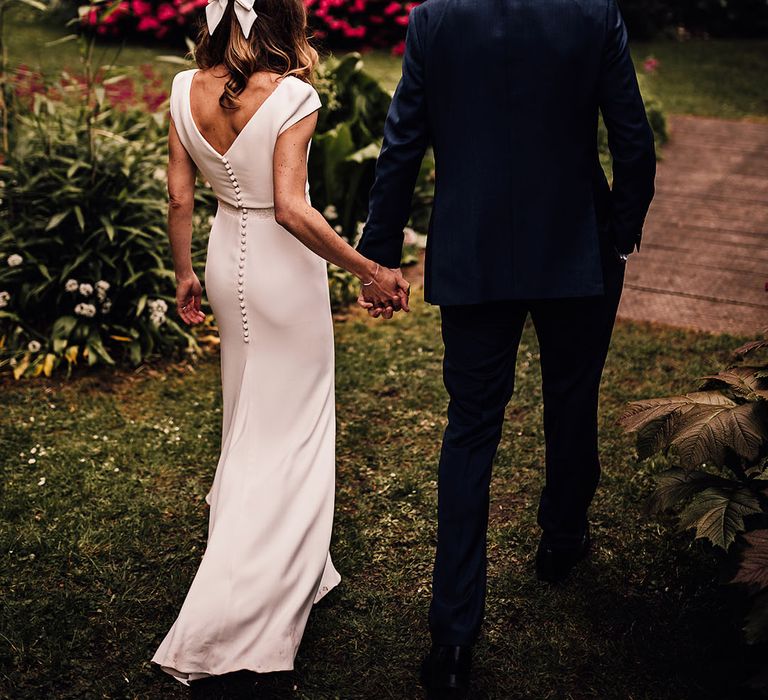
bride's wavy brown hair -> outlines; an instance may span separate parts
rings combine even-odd
[[[240,105],[239,96],[245,89],[251,76],[258,71],[268,71],[284,76],[293,75],[307,82],[312,83],[314,69],[318,61],[318,54],[309,42],[307,31],[307,15],[303,0],[257,0],[253,7],[257,15],[247,40],[234,14],[234,0],[229,0],[227,8],[214,33],[210,34],[204,17],[200,27],[194,55],[198,67],[204,70],[219,66],[225,67],[230,74],[218,103],[225,109],[237,109]]]

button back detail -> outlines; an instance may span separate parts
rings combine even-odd
[[[237,279],[237,296],[241,312],[242,337],[245,344],[250,343],[250,335],[244,289],[245,281],[244,277],[247,243],[247,225],[249,209],[243,206],[241,190],[237,177],[226,155],[221,155],[221,161],[231,183],[240,216],[240,249]],[[256,210],[262,212],[265,210]]]

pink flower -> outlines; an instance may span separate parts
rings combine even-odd
[[[141,18],[137,26],[137,31],[153,31],[159,29],[161,26],[160,22],[154,17],[145,16]]]
[[[172,19],[175,19],[177,15],[177,10],[171,5],[167,3],[163,3],[158,7],[156,17],[161,22],[165,22]]]
[[[661,64],[659,60],[652,56],[646,59],[643,64],[643,68],[646,73],[655,73],[659,68]]]
[[[98,11],[94,8],[90,8],[87,13],[83,15],[82,22],[89,26],[94,26],[98,24],[99,20]]]
[[[133,0],[132,4],[132,8],[135,15],[141,18],[143,18],[152,13],[152,5],[145,0]]]

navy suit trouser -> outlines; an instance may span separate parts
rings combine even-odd
[[[429,621],[434,644],[471,645],[478,636],[484,613],[487,563],[486,554],[491,468],[501,435],[505,409],[513,393],[517,350],[526,319],[529,312],[539,340],[544,416],[546,474],[537,517],[545,539],[557,548],[576,545],[587,527],[587,513],[600,478],[597,420],[599,388],[623,285],[625,265],[613,251],[603,246],[604,295],[557,299],[505,301],[474,305],[441,307],[445,382],[450,401],[439,466],[438,507],[438,538]]]

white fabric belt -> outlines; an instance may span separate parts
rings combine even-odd
[[[252,215],[257,218],[269,219],[274,218],[275,212],[274,207],[260,207],[262,208],[244,206],[242,207],[237,207],[221,200],[217,200],[219,208],[230,213],[239,214],[241,213],[243,209],[247,210],[248,216]]]

